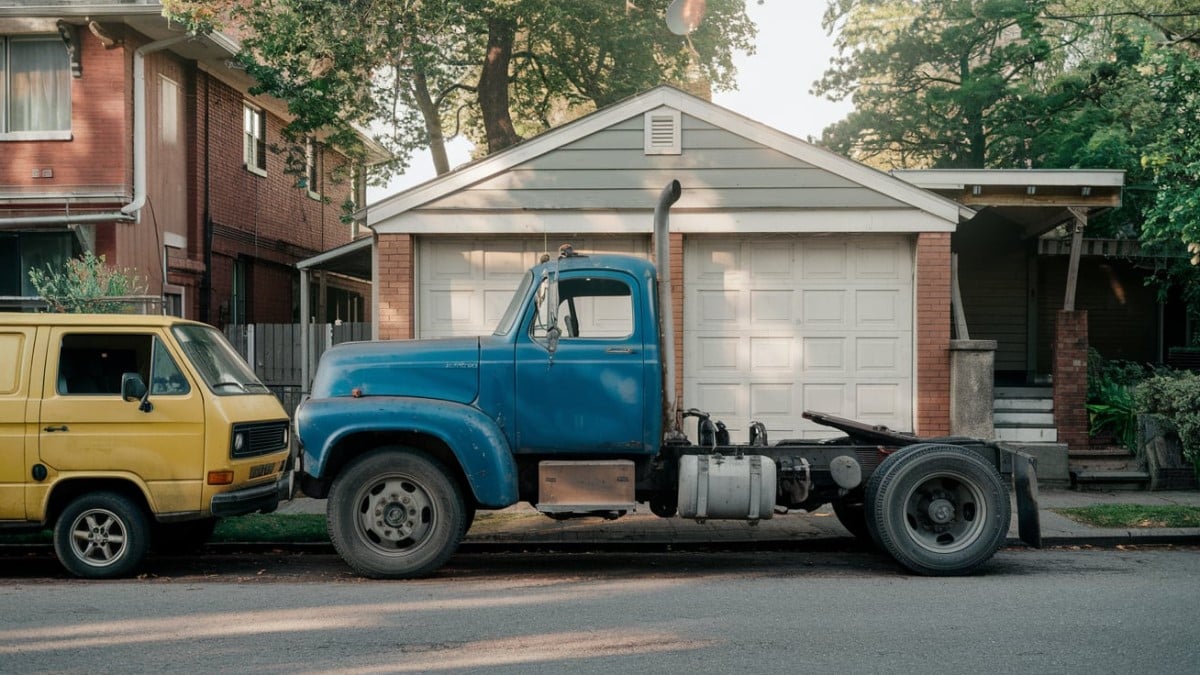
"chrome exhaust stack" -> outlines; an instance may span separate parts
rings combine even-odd
[[[676,374],[674,312],[672,298],[673,285],[670,263],[669,212],[671,206],[681,197],[681,184],[673,179],[662,191],[655,209],[654,222],[655,263],[657,268],[660,332],[661,340],[660,351],[664,365],[663,371],[664,437],[667,441],[686,439],[682,431],[682,422],[678,404],[679,398],[676,389]]]

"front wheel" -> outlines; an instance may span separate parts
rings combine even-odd
[[[141,564],[149,548],[149,530],[148,519],[144,510],[126,496],[110,492],[100,492],[79,496],[67,506],[57,520],[54,530],[54,544],[57,556],[64,567],[75,576],[93,579],[117,578],[127,575]]]
[[[927,575],[966,575],[991,558],[1004,542],[1010,525],[1011,513],[1008,494],[996,469],[977,454],[960,446],[928,444],[892,456],[882,464],[869,481],[866,494],[867,524],[874,539],[903,566],[916,573]]]
[[[467,510],[457,484],[441,464],[424,453],[404,448],[384,448],[360,457],[345,468],[332,483],[328,499],[327,520],[331,540],[341,557],[358,573],[373,578],[413,578],[423,576],[438,568],[455,552],[467,528]]]

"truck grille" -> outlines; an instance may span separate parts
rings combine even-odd
[[[288,447],[288,421],[270,422],[234,424],[231,438],[231,457],[236,458],[253,457],[278,451]]]

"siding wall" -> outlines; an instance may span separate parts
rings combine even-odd
[[[1005,222],[987,219],[987,214],[981,214],[976,220],[964,226],[954,237],[955,250],[959,257],[959,281],[969,333],[972,339],[996,340],[995,371],[1026,371],[1026,353],[1029,324],[1028,311],[1029,285],[1029,270],[1032,242],[1023,242],[1017,229]]]
[[[567,145],[465,189],[420,207],[417,211],[489,209],[493,210],[646,208],[655,204],[663,185],[677,178],[687,187],[677,208],[905,208],[897,201],[750,140],[682,114],[682,155],[646,155],[643,150],[644,131],[643,116],[639,115]]]

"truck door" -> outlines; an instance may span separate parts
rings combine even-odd
[[[531,313],[516,340],[516,410],[517,452],[530,453],[614,454],[644,452],[643,411],[645,350],[643,342],[646,331],[635,319],[641,312],[631,277],[616,271],[565,272],[558,284],[558,340],[552,354],[546,303],[554,297],[539,290],[539,306]]]
[[[119,329],[56,328],[51,334],[40,426],[40,461],[59,473],[105,473],[136,475],[146,484],[160,513],[193,512],[201,510],[204,477],[204,402],[200,391],[186,377],[161,334],[143,328]],[[149,388],[149,410],[143,410],[139,400],[124,400],[121,394],[122,378],[127,373],[137,373]]]
[[[36,328],[23,326],[0,326],[0,521],[26,519],[24,487],[29,478],[29,467],[25,457],[26,445],[26,412],[30,394],[29,376]]]

